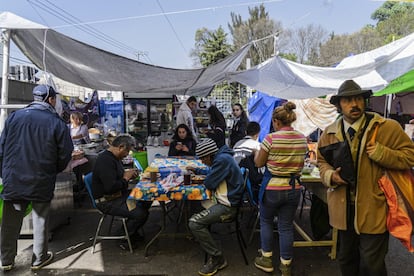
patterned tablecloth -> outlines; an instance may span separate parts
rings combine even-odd
[[[210,198],[211,194],[209,190],[207,190],[203,184],[179,185],[166,190],[162,186],[160,181],[152,182],[145,178],[139,181],[132,190],[128,198],[127,202],[129,209],[135,208],[137,200],[150,201],[189,200],[205,200]],[[197,167],[201,168],[206,167],[200,160],[183,158],[167,157],[169,158],[158,158],[154,159],[150,166],[150,167],[159,169],[176,167],[183,169],[188,166]]]
[[[193,157],[166,157],[164,158],[155,158],[147,168],[145,171],[150,171],[152,167],[153,168],[160,168],[177,167],[183,170],[187,167],[204,168],[207,166],[200,161],[202,160],[196,159]]]
[[[181,185],[174,187],[167,191],[164,190],[159,182],[153,183],[147,181],[143,181],[136,184],[136,185],[132,190],[129,196],[129,199],[149,201],[159,200],[157,201],[180,200],[204,200],[210,198],[210,191],[207,190],[204,185],[200,184],[185,185]]]

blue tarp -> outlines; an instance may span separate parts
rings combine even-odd
[[[261,127],[261,131],[259,137],[260,143],[264,138],[271,130],[272,117],[272,113],[275,108],[285,102],[286,100],[271,96],[268,95],[261,92],[255,92],[248,102],[249,121],[255,121],[259,123]]]

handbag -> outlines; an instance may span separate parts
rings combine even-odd
[[[387,215],[387,228],[391,235],[397,238],[409,252],[414,252],[412,241],[414,217],[414,175],[411,169],[403,170],[398,170],[384,169],[384,173],[378,181],[378,183],[386,198],[388,208]],[[375,142],[376,137],[379,125],[377,124],[370,141]]]

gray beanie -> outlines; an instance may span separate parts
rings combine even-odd
[[[211,154],[215,154],[218,152],[218,148],[217,145],[214,140],[210,139],[211,138],[207,138],[203,140],[196,146],[196,155],[200,158],[204,157]]]

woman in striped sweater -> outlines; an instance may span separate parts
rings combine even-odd
[[[307,148],[307,144],[306,137],[301,133],[293,129],[290,125],[297,119],[294,110],[297,106],[292,102],[288,102],[278,107],[273,111],[272,118],[273,127],[276,131],[267,135],[262,142],[260,151],[255,156],[255,163],[257,167],[266,166],[266,170],[259,195],[260,209],[261,245],[261,255],[255,259],[255,266],[264,271],[269,272],[273,271],[272,259],[273,239],[273,226],[274,216],[278,217],[278,222],[280,254],[280,264],[279,268],[283,276],[291,275],[291,264],[293,256],[293,240],[294,230],[293,223],[294,217],[300,198],[300,191],[301,187],[298,181],[303,166]]]

